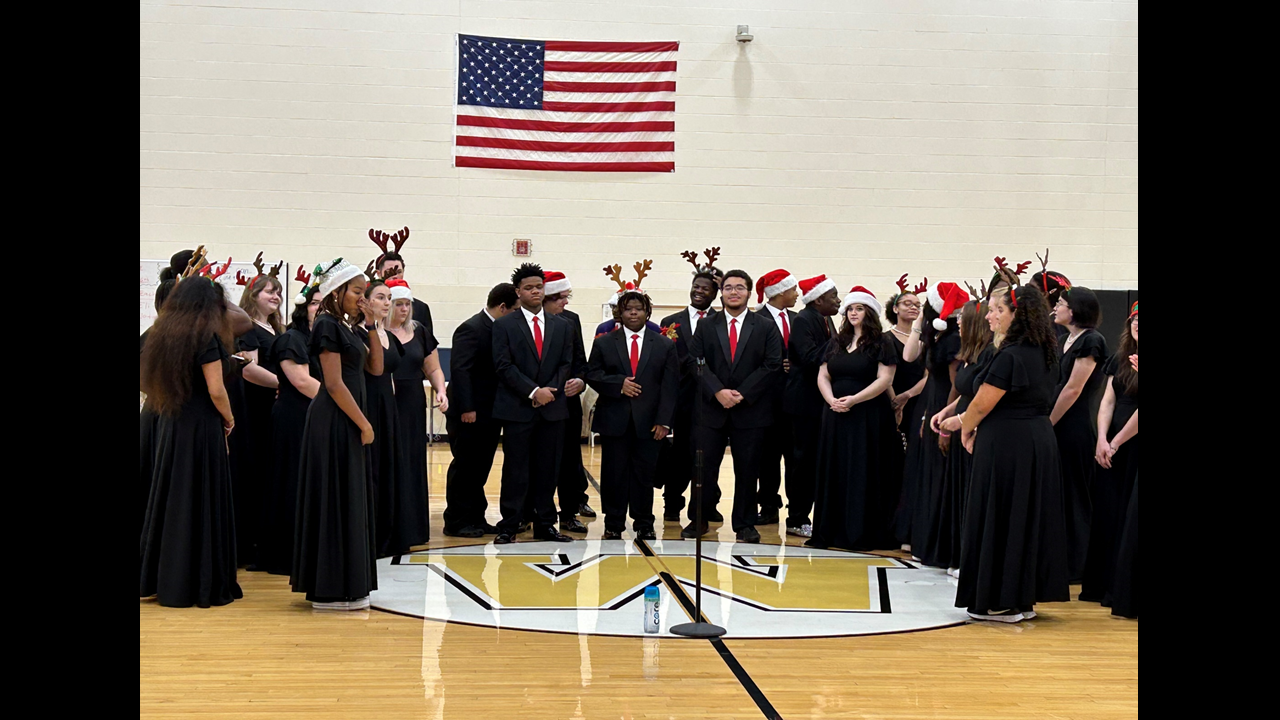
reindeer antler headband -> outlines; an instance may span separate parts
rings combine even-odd
[[[705,273],[711,274],[717,278],[717,286],[719,283],[719,278],[723,274],[721,270],[714,266],[714,262],[719,257],[721,248],[719,246],[704,249],[704,253],[707,259],[705,264],[698,262],[698,255],[696,251],[683,251],[680,255],[695,267],[694,274]]]
[[[370,240],[383,252],[372,262],[374,266],[380,265],[384,257],[390,252],[398,253],[405,243],[410,233],[410,229],[406,226],[397,232],[390,234],[370,228],[368,232]],[[391,250],[388,249],[388,244],[391,244]]]

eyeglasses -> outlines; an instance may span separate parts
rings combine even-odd
[[[722,288],[722,293],[727,293],[731,292],[736,293],[747,292],[748,290],[745,285],[728,285],[723,287]]]
[[[921,304],[917,302],[907,301],[902,301],[896,304],[901,308],[910,309],[921,309]]]

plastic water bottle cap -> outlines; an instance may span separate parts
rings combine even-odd
[[[658,586],[649,586],[645,588],[644,594],[645,600],[656,600],[660,598],[660,592]]]

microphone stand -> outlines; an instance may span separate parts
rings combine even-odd
[[[703,616],[701,607],[702,545],[702,533],[698,533],[695,540],[695,611],[693,621],[673,626],[669,630],[674,634],[686,637],[707,639],[723,636],[727,632],[725,628],[701,620]],[[695,471],[693,496],[694,508],[694,523],[697,530],[704,530],[702,496],[703,474],[703,452],[701,440],[697,438],[695,433]],[[698,388],[694,428],[702,428],[703,378],[705,358],[697,358],[697,376]]]

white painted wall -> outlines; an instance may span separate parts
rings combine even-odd
[[[1079,284],[1114,289],[1138,287],[1137,2],[1048,0],[599,0],[595,2],[490,0],[229,0],[140,4],[140,257],[166,257],[175,250],[205,242],[216,256],[248,259],[258,251],[307,265],[343,254],[363,264],[376,253],[366,229],[411,226],[408,279],[433,308],[442,342],[512,268],[511,239],[532,237],[535,261],[567,273],[577,286],[574,307],[589,318],[611,290],[601,266],[653,257],[655,269],[645,283],[659,303],[683,302],[690,273],[679,252],[719,244],[725,267],[742,267],[756,275],[782,265],[800,277],[826,272],[843,288],[862,283],[884,297],[898,274],[970,281],[989,277],[994,254],[1021,261],[1051,245],[1053,266]],[[452,168],[453,37],[456,32],[542,39],[680,40],[675,174],[560,174]],[[737,24],[749,24],[756,40],[746,47],[733,41]]]

